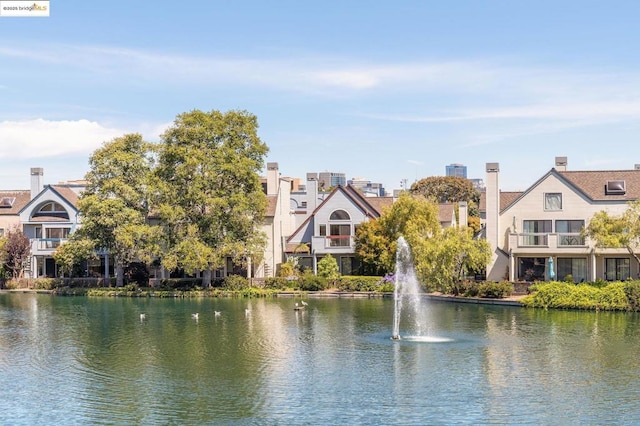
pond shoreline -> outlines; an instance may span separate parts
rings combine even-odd
[[[281,291],[273,294],[273,297],[282,298],[295,298],[303,295],[310,298],[393,298],[395,294],[388,292],[383,293],[377,292],[357,292],[335,291]],[[493,305],[516,306],[523,307],[519,300],[524,296],[516,295],[502,299],[488,298],[466,297],[450,295],[446,295],[439,293],[425,293],[421,295],[430,300],[454,303],[488,304]],[[31,289],[0,289],[0,294],[12,293],[39,294],[46,294],[55,295],[55,290]],[[146,294],[138,296],[130,296],[123,294],[118,294],[106,293],[104,297],[158,297],[151,294]],[[232,297],[231,295],[227,296],[219,296],[221,295],[210,296],[204,295],[203,297]],[[177,298],[185,296],[177,293],[173,297]],[[114,288],[113,292],[119,291]]]

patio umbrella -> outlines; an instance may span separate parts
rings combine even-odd
[[[548,267],[549,271],[548,272],[549,280],[554,280],[555,276],[554,266],[554,262],[553,257],[549,257],[548,262]]]

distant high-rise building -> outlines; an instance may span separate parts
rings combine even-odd
[[[473,185],[475,189],[479,190],[480,191],[484,191],[485,189],[485,185],[483,179],[475,178],[473,179],[469,179]]]
[[[319,188],[323,189],[327,189],[335,187],[339,185],[344,187],[346,184],[346,177],[345,173],[329,172],[320,172],[318,178]]]
[[[446,176],[454,176],[463,178],[467,179],[467,167],[461,164],[457,164],[455,163],[446,166]]]
[[[382,183],[374,183],[364,178],[354,177],[347,182],[348,184],[353,186],[361,190],[365,196],[372,197],[381,197],[386,196],[386,192],[384,188]]]

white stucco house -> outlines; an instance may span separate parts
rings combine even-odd
[[[393,204],[393,197],[365,197],[363,193],[351,185],[343,186],[337,186],[320,201],[317,192],[317,175],[308,172],[306,185],[307,199],[305,206],[308,210],[304,220],[286,240],[286,255],[296,255],[301,265],[317,272],[317,262],[323,257],[330,253],[336,260],[341,274],[346,275],[356,274],[360,266],[355,254],[355,244],[354,239],[357,227],[365,221],[379,217],[383,206]],[[303,244],[310,250],[306,252],[299,252],[298,248]]]

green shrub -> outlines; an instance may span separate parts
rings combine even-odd
[[[381,288],[384,283],[382,277],[368,276],[341,276],[336,282],[336,286],[339,290],[344,291],[382,291]],[[391,286],[391,291],[393,291],[393,282]]]
[[[504,298],[510,296],[514,291],[514,287],[512,283],[507,281],[496,282],[486,281],[488,282],[483,282],[478,285],[478,297],[485,298]]]
[[[462,295],[466,297],[480,297],[480,282],[464,280],[459,282],[453,287],[457,294]]]
[[[13,279],[5,282],[5,288],[8,289],[15,289],[19,288],[19,284],[17,280],[13,280]]]
[[[250,288],[250,283],[248,279],[244,277],[237,275],[231,275],[225,278],[224,288],[231,290],[241,290]]]
[[[287,278],[288,277],[292,277],[296,275],[296,273],[294,265],[290,262],[285,262],[281,264],[280,265],[280,269],[278,273],[279,277]]]
[[[574,283],[574,280],[572,274],[567,274],[564,278],[564,282],[569,283]]]
[[[123,286],[122,289],[123,291],[136,292],[138,291],[138,287],[137,283],[131,283]]]
[[[305,291],[321,291],[327,289],[328,284],[326,279],[322,277],[314,275],[311,271],[305,271],[304,275],[299,281],[299,286],[300,290]]]
[[[33,288],[37,289],[50,290],[57,288],[62,286],[62,280],[58,279],[48,278],[38,278],[33,281]]]
[[[625,310],[629,309],[628,297],[625,293],[625,288],[623,283],[611,283],[602,288],[586,283],[575,285],[562,282],[552,282],[538,285],[533,293],[524,297],[521,301],[525,306],[546,308],[569,309],[606,310]]]
[[[633,281],[629,281],[624,283],[623,290],[630,310],[635,311],[640,311],[640,281],[635,280]]]
[[[317,268],[317,275],[321,277],[326,281],[334,285],[340,277],[339,268],[336,259],[329,253],[323,257],[318,261]]]
[[[596,281],[590,284],[594,286],[594,287],[603,288],[611,283],[601,278],[599,278],[595,280]]]
[[[159,291],[184,291],[191,290],[197,288],[201,285],[202,281],[200,278],[170,278],[161,280],[154,288]]]
[[[267,277],[264,281],[264,289],[285,289],[290,280],[284,277]]]

